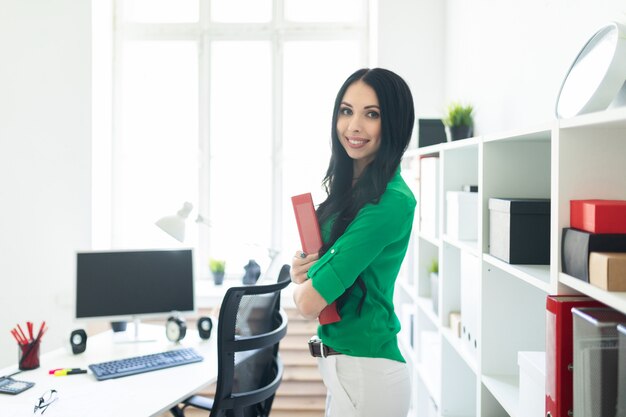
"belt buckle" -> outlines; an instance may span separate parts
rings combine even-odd
[[[313,336],[308,342],[310,354],[313,356],[317,356],[315,355],[314,346],[319,343],[320,350],[319,354],[321,356],[319,357],[327,358],[327,353],[325,349],[324,350],[325,347],[321,339],[320,340],[317,336]]]

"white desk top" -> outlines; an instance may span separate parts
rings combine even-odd
[[[46,409],[44,416],[52,417],[158,416],[179,402],[216,381],[217,377],[217,357],[216,330],[207,342],[200,339],[195,329],[188,329],[186,337],[178,345],[166,340],[164,326],[140,325],[140,337],[150,335],[154,342],[114,343],[114,339],[122,335],[108,331],[88,338],[86,352],[74,356],[69,345],[40,356],[40,368],[16,374],[13,379],[35,382],[35,386],[17,395],[0,394],[0,416],[33,416],[34,407],[42,393],[49,389],[55,389],[58,393],[58,400]],[[59,368],[79,368],[88,369],[88,364],[176,349],[183,347],[193,347],[204,357],[204,361],[117,379],[97,381],[92,373],[63,376],[48,375],[49,370]],[[17,370],[17,365],[0,370],[0,376],[11,374]],[[129,324],[127,333],[134,334],[133,326]]]

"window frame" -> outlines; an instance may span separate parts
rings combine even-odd
[[[271,151],[272,165],[271,230],[271,248],[282,247],[283,225],[283,193],[282,186],[283,164],[282,100],[283,94],[283,47],[286,42],[297,41],[349,40],[358,42],[361,67],[366,65],[371,54],[369,41],[372,36],[370,17],[372,9],[371,0],[360,0],[363,10],[361,21],[333,23],[317,22],[292,22],[284,19],[284,0],[273,0],[272,21],[265,23],[225,23],[211,22],[210,10],[211,0],[199,0],[199,21],[187,23],[141,23],[124,21],[122,0],[112,0],[113,39],[112,56],[112,97],[110,159],[110,183],[104,191],[109,193],[111,212],[99,214],[100,218],[108,216],[104,223],[110,226],[109,235],[103,239],[102,232],[96,233],[99,242],[108,241],[110,246],[115,247],[115,220],[112,215],[116,197],[115,186],[121,179],[116,177],[115,160],[120,157],[116,151],[121,132],[118,122],[122,116],[120,94],[124,62],[120,52],[125,41],[174,40],[197,41],[198,50],[199,92],[198,114],[199,199],[194,205],[194,211],[210,220],[209,203],[211,196],[210,179],[211,141],[209,128],[211,107],[209,86],[211,82],[210,62],[212,41],[270,41],[272,73],[272,138]],[[196,259],[208,259],[211,249],[211,233],[202,225],[197,225],[199,238],[195,253]],[[198,269],[198,278],[208,278],[207,268]],[[190,220],[187,227],[193,227]]]

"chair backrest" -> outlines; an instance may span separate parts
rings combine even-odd
[[[280,291],[290,283],[288,279],[273,284],[232,287],[226,291],[220,310],[218,324],[218,377],[213,407],[209,416],[213,417],[220,416],[253,417],[269,415],[275,393],[282,379],[283,365],[278,354],[279,342],[285,336],[287,329],[287,316],[280,306]]]

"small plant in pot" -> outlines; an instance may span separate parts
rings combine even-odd
[[[223,260],[211,258],[209,261],[209,267],[213,277],[215,285],[220,285],[223,283],[225,272],[225,261]]]
[[[429,265],[428,270],[430,278],[431,290],[431,297],[433,305],[433,309],[437,314],[438,310],[438,286],[439,288],[438,281],[438,259],[433,259]]]
[[[453,102],[447,106],[447,113],[443,120],[444,124],[448,127],[451,140],[457,140],[471,137],[473,134],[473,105],[463,105],[458,102]]]

